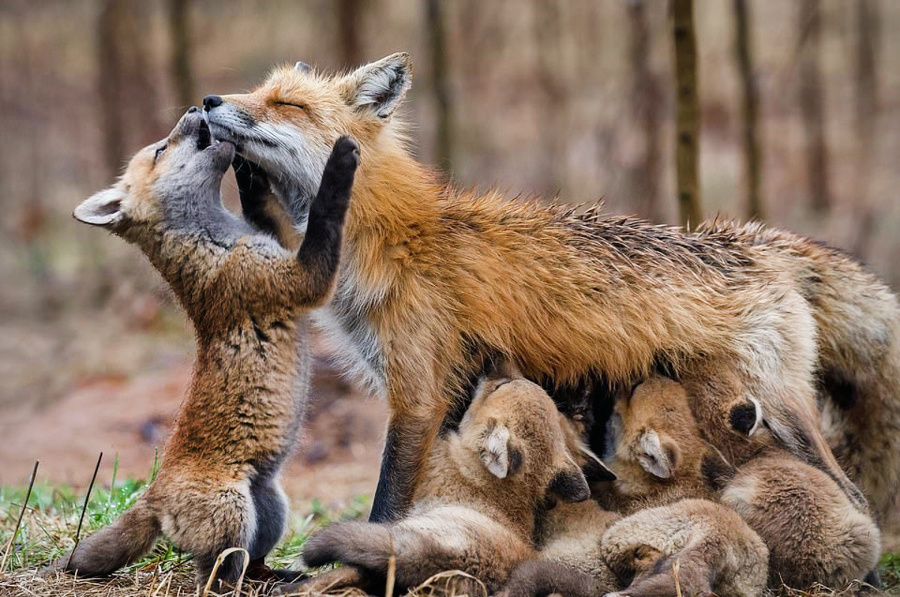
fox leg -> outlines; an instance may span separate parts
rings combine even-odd
[[[305,572],[301,571],[274,569],[268,567],[265,563],[265,558],[282,537],[287,523],[288,501],[278,478],[273,475],[255,478],[250,489],[256,513],[256,533],[251,542],[249,550],[251,561],[247,573],[249,578],[256,580],[275,580],[285,582],[295,582],[305,577]]]
[[[405,514],[411,502],[419,474],[442,425],[447,410],[438,406],[432,412],[421,415],[406,415],[398,413],[393,407],[388,426],[377,488],[369,521],[378,523],[396,521]]]
[[[396,417],[392,416],[388,426],[385,443],[381,459],[380,471],[372,507],[369,518],[371,523],[384,523],[393,521],[401,517],[412,497],[412,488],[415,471],[410,469],[410,463],[401,463],[398,454],[401,446],[398,437],[401,435]]]
[[[193,553],[198,585],[204,585],[212,573],[218,556],[226,549],[237,547],[249,550],[256,532],[257,516],[247,481],[227,484],[221,483],[220,488],[210,491],[216,481],[204,479],[196,484],[170,495],[170,502],[177,505],[168,509],[161,517],[163,531],[178,546]],[[242,569],[243,555],[238,552],[227,556],[216,571],[215,581],[221,587],[235,586]]]
[[[713,595],[711,580],[713,573],[708,563],[688,553],[683,552],[676,557],[661,558],[653,568],[635,578],[629,587],[618,593],[606,594],[618,597],[632,596],[649,597],[676,597],[682,595],[693,597],[705,597]],[[673,566],[676,560],[680,563],[677,584]],[[681,590],[677,589],[676,584],[680,586]],[[759,587],[760,591],[765,587]],[[752,597],[749,595],[740,597]]]
[[[339,568],[317,574],[301,582],[293,582],[275,587],[272,593],[274,595],[286,595],[296,593],[307,595],[320,595],[337,594],[348,589],[354,588],[361,589],[370,594],[376,593],[379,588],[363,570],[351,565],[345,565]],[[384,590],[385,585],[381,584],[380,589]]]
[[[544,560],[530,560],[520,564],[513,572],[498,597],[545,597],[552,594],[561,594],[567,597],[593,597],[611,589],[613,587],[605,586],[592,575],[577,569],[555,562]]]
[[[288,500],[278,480],[272,476],[260,481],[256,480],[251,484],[250,491],[256,515],[256,531],[250,544],[249,551],[251,560],[263,559],[272,549],[282,537],[287,524]]]
[[[267,175],[263,169],[239,155],[235,154],[232,164],[239,192],[243,218],[260,231],[270,234],[278,240],[281,245],[287,248],[295,248],[298,235],[293,222],[278,199],[271,190]]]
[[[137,560],[152,548],[161,531],[160,522],[152,508],[147,504],[146,495],[113,523],[92,534],[78,544],[77,548],[69,554],[60,558],[51,565],[51,569],[61,569],[76,573],[82,577],[90,577],[107,575],[124,566]]]

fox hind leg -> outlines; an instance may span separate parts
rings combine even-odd
[[[182,548],[193,553],[198,585],[204,586],[215,569],[214,588],[233,587],[241,574],[244,555],[239,552],[231,553],[216,567],[217,557],[228,548],[241,548],[249,551],[252,538],[256,533],[257,516],[248,483],[244,481],[210,492],[207,484],[190,488],[171,496],[171,503],[178,505],[174,508],[170,508],[162,518],[163,532]]]

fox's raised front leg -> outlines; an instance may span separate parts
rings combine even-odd
[[[346,212],[349,206],[355,173],[360,161],[359,147],[355,140],[348,136],[342,136],[336,142],[326,164],[318,193],[311,205],[306,234],[297,255],[298,263],[304,268],[307,278],[306,291],[311,302],[317,302],[319,296],[327,295],[334,284],[339,263],[343,228]]]

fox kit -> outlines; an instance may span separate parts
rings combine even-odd
[[[213,141],[199,108],[190,109],[167,138],[143,149],[134,157],[120,181],[82,203],[73,213],[78,220],[105,228],[138,246],[167,281],[194,325],[198,346],[193,380],[173,433],[166,445],[159,475],[136,504],[114,523],[90,536],[56,564],[82,576],[105,575],[147,553],[161,533],[195,556],[198,581],[206,581],[221,550],[242,546],[257,566],[284,533],[288,505],[280,483],[280,469],[302,428],[310,372],[306,312],[327,300],[333,288],[341,244],[342,225],[359,156],[354,140],[339,138],[324,170],[320,187],[311,207],[309,230],[297,254],[284,250],[274,238],[254,231],[250,225],[226,211],[219,196],[220,183],[234,156],[233,144]],[[216,577],[231,584],[240,574],[236,556],[230,556]]]
[[[783,584],[804,590],[817,582],[841,589],[854,579],[861,579],[877,565],[880,549],[880,533],[871,518],[857,510],[847,497],[827,475],[803,463],[777,447],[763,446],[758,455],[736,469],[721,460],[717,452],[703,442],[697,424],[689,417],[688,396],[678,383],[657,376],[637,387],[630,399],[620,401],[614,421],[618,443],[611,466],[618,476],[613,491],[621,504],[632,509],[648,503],[654,505],[671,496],[713,498],[737,512],[766,543],[770,551],[769,585],[777,590]],[[671,416],[673,409],[681,412],[680,416]]]
[[[880,532],[872,519],[856,510],[828,476],[779,450],[774,450],[739,467],[733,480],[729,482],[722,493],[721,502],[739,513],[770,547],[770,586],[777,589],[783,584],[796,589],[806,590],[817,583],[843,590],[852,580],[863,579],[877,566],[880,556]]]
[[[721,595],[757,597],[766,587],[768,550],[762,540],[735,512],[708,500],[686,499],[664,506],[644,509],[624,518],[604,510],[595,501],[565,505],[555,513],[551,511],[552,522],[548,529],[550,533],[536,559],[522,563],[512,574],[503,592],[509,597],[540,597],[559,592],[569,597],[590,597],[605,593],[609,596],[628,595],[660,597],[682,595]],[[675,561],[680,565],[678,584],[672,573]]]
[[[334,299],[315,318],[335,342],[349,369],[388,399],[391,416],[371,520],[385,521],[403,514],[422,475],[427,453],[486,361],[499,354],[513,357],[527,378],[567,386],[597,376],[614,385],[630,385],[662,363],[699,392],[716,391],[716,398],[729,404],[754,399],[763,404],[767,428],[794,454],[828,473],[862,509],[866,501],[839,466],[822,435],[816,403],[816,370],[830,367],[831,352],[817,353],[814,309],[789,273],[767,265],[764,252],[752,243],[735,243],[729,233],[688,234],[679,229],[534,202],[507,200],[497,193],[462,192],[439,182],[435,173],[413,160],[393,115],[410,86],[411,68],[407,54],[395,54],[345,75],[323,75],[306,66],[277,68],[263,84],[248,94],[206,97],[203,104],[214,135],[236,142],[240,155],[270,174],[274,192],[300,228],[306,224],[309,203],[333,138],[346,132],[358,138],[367,157],[359,173],[348,218],[346,253]],[[847,360],[866,359],[870,353],[844,342],[857,338],[851,334],[835,340]],[[704,371],[730,372],[726,383],[704,384]],[[855,368],[842,369],[852,386]]]
[[[561,593],[569,597],[589,597],[626,587],[621,595],[676,595],[675,582],[672,576],[672,563],[677,560],[682,564],[681,585],[687,595],[709,594],[712,590],[724,595],[756,596],[765,588],[767,552],[762,540],[734,512],[707,500],[680,500],[682,493],[670,491],[643,503],[667,505],[643,509],[627,517],[604,508],[595,501],[556,505],[538,517],[536,539],[539,549],[537,559],[523,563],[514,571],[503,591],[510,597],[529,597]],[[671,416],[673,427],[680,424],[677,411],[671,409],[660,416]]]
[[[653,376],[617,399],[614,412],[609,422],[614,448],[609,464],[617,478],[599,497],[601,503],[614,510],[624,512],[634,512],[646,507],[665,505],[685,498],[716,499],[718,487],[715,481],[733,474],[733,468],[720,453],[703,439],[690,407],[688,395],[679,383],[661,376]],[[735,441],[753,447],[757,453],[766,447],[759,440],[735,436]]]
[[[563,420],[550,397],[537,385],[520,378],[492,376],[482,382],[457,431],[449,433],[435,444],[408,516],[391,525],[357,522],[330,525],[313,536],[304,547],[303,560],[314,567],[339,561],[356,568],[371,586],[383,586],[390,556],[396,553],[396,580],[398,591],[416,586],[439,572],[458,569],[479,579],[491,594],[498,590],[518,563],[534,556],[532,537],[536,512],[549,491],[567,501],[582,501],[589,497],[587,481],[568,450],[562,426]],[[457,587],[457,592],[468,592],[474,587]]]
[[[766,588],[768,551],[762,539],[734,512],[709,500],[685,499],[666,506],[644,509],[621,520],[604,534],[601,543],[601,550],[608,565],[622,580],[632,579],[628,587],[616,595],[628,595],[657,597],[682,595],[675,586],[679,583],[685,595],[731,595],[743,597],[757,597]],[[679,569],[677,579],[673,567],[677,561]]]

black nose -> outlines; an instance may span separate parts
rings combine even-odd
[[[209,111],[216,107],[222,105],[223,101],[221,97],[217,95],[206,95],[203,100],[203,104],[206,111]]]

